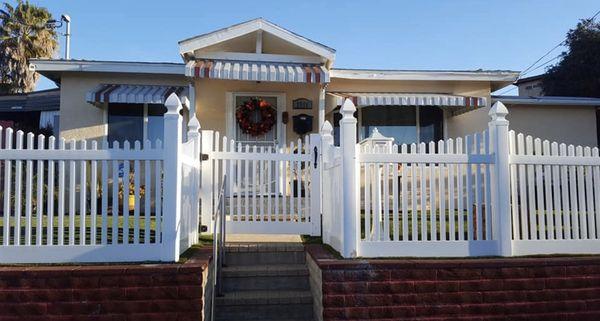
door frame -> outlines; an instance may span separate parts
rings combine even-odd
[[[279,148],[286,145],[286,128],[282,121],[283,119],[283,113],[286,109],[286,94],[279,92],[226,92],[226,135],[232,139],[235,139],[237,127],[235,121],[234,112],[235,114],[235,98],[239,96],[256,96],[275,97],[277,101],[277,107],[276,105],[277,115],[276,125],[277,135],[277,147]]]

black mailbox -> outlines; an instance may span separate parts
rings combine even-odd
[[[300,114],[293,116],[293,129],[296,134],[301,135],[307,134],[313,130],[313,116],[312,116],[305,114]]]

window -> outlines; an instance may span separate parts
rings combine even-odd
[[[107,119],[108,127],[108,140],[112,146],[112,144],[115,140],[121,144],[127,139],[131,144],[136,140],[143,141],[144,135],[144,104],[124,104],[112,103],[108,105],[108,115]]]
[[[143,143],[147,138],[154,145],[157,139],[162,140],[164,135],[164,115],[168,109],[162,104],[132,104],[110,103],[108,105],[107,114],[108,140],[111,145],[114,141],[118,141],[121,145],[126,140],[132,144],[137,140]],[[187,110],[182,110],[184,124],[187,124]],[[183,135],[182,136],[185,140],[186,132],[186,126],[182,126]]]
[[[419,112],[419,130],[420,142],[424,142],[427,143],[433,141],[438,141],[443,139],[443,126],[444,114],[442,109],[438,107],[430,106],[421,106],[418,108]]]

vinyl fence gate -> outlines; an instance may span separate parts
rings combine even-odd
[[[211,231],[220,188],[224,186],[224,204],[227,233],[242,234],[296,234],[321,235],[321,195],[320,154],[321,142],[319,134],[312,134],[282,147],[263,146],[244,144],[220,135],[217,131],[203,130],[201,134],[203,155],[201,187],[201,222]]]

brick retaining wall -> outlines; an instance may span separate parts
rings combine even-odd
[[[439,260],[388,259],[384,260],[338,260],[321,247],[310,245],[308,249],[309,254],[321,270],[323,320],[347,320],[358,319],[381,320],[548,320],[600,320],[600,257],[511,258]]]
[[[14,266],[0,267],[0,320],[46,320],[50,321],[57,320],[141,320],[145,321],[162,320],[202,320],[203,298],[203,284],[206,278],[210,254],[202,250],[191,259],[183,264],[123,265],[45,266]]]

